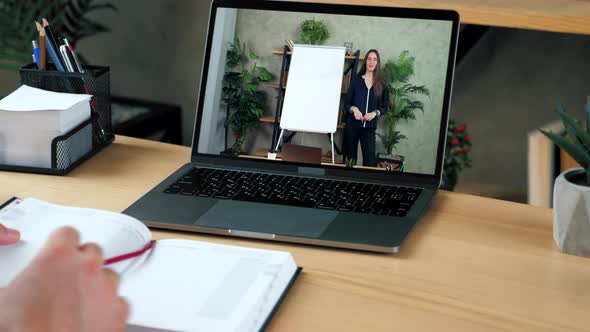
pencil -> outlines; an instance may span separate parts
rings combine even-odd
[[[40,59],[39,58],[40,65],[40,69],[45,71],[46,67],[46,51],[47,53],[46,44],[46,34],[45,30],[39,22],[35,22],[37,27],[37,29],[39,32],[39,43]]]
[[[67,60],[60,54],[59,49],[60,46],[57,41],[51,27],[50,26],[48,20],[45,18],[43,18],[42,21],[43,28],[45,29],[49,43],[51,43],[56,51],[60,61],[63,66],[66,66],[66,62]]]

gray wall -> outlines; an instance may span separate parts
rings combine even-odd
[[[538,31],[492,28],[462,62],[457,68],[453,95],[451,116],[468,123],[468,129],[473,138],[472,158],[473,167],[464,171],[459,181],[457,190],[480,195],[526,202],[527,170],[527,133],[558,119],[553,107],[559,100],[566,105],[568,112],[579,119],[583,118],[583,108],[590,91],[590,36],[542,32]]]
[[[203,153],[218,154],[220,151],[225,150],[225,130],[226,108],[222,101],[222,95],[223,77],[226,70],[225,61],[227,51],[229,47],[229,43],[234,40],[237,11],[236,9],[224,9],[218,10],[215,21],[214,35],[212,37],[212,42],[210,58],[208,67],[207,88],[204,98],[202,117],[200,131],[198,152]]]
[[[104,11],[92,14],[92,18],[110,27],[113,31],[82,40],[77,49],[84,54],[92,64],[111,65],[112,94],[180,105],[182,108],[183,144],[191,145],[192,134],[207,25],[209,14],[210,1],[124,0],[116,0],[112,2],[118,7],[118,12]],[[18,73],[0,71],[0,95],[6,95],[19,86]]]
[[[271,54],[272,50],[282,49],[286,39],[299,40],[298,27],[303,20],[310,18],[326,21],[331,35],[325,45],[341,46],[346,42],[352,42],[354,50],[360,49],[362,56],[369,49],[374,48],[379,49],[383,63],[389,59],[394,59],[404,50],[409,50],[416,58],[416,74],[412,82],[426,85],[432,93],[430,99],[422,98],[426,105],[424,115],[417,114],[417,120],[406,124],[400,123],[397,129],[407,136],[408,140],[401,142],[396,153],[406,156],[408,172],[434,173],[437,143],[450,38],[451,23],[439,21],[399,20],[336,15],[304,14],[246,10],[241,10],[238,14],[236,35],[260,57],[258,63],[268,68],[278,79],[281,63],[281,56]],[[326,151],[330,150],[329,141],[325,135],[311,134],[298,134],[298,143],[307,145],[320,146]],[[266,125],[255,140],[248,146],[251,151],[262,148],[269,148],[271,125]],[[274,115],[276,90],[267,89],[269,94],[268,115]],[[382,147],[378,140],[378,150]]]
[[[576,116],[581,117],[586,95],[590,94],[590,36],[575,35],[511,29],[492,29],[488,35],[477,45],[457,68],[451,113],[453,117],[466,121],[473,138],[473,167],[462,173],[458,187],[459,191],[494,197],[526,201],[526,133],[558,118],[551,108],[555,101],[562,100]],[[117,0],[118,13],[105,12],[94,17],[112,28],[112,32],[83,41],[79,47],[94,64],[111,64],[113,93],[121,95],[179,104],[183,107],[184,143],[190,144],[209,8],[208,1]],[[0,95],[6,95],[20,85],[17,72],[0,71]],[[258,52],[276,67],[280,66],[280,57],[268,55],[269,49],[282,46],[283,40],[277,40]],[[293,29],[284,32],[287,38],[299,39]],[[423,73],[418,70],[416,82],[421,83]],[[327,151],[328,139],[321,137],[321,141]],[[352,40],[356,48],[363,48],[360,41]],[[277,32],[284,25],[268,26]],[[161,47],[152,47],[151,40]],[[407,36],[412,39],[418,36]]]

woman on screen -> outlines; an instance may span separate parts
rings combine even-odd
[[[376,130],[379,117],[386,113],[389,107],[389,95],[386,82],[381,68],[381,64],[379,52],[374,49],[370,49],[367,53],[357,76],[351,80],[350,86],[344,104],[345,109],[348,113],[344,138],[344,157],[349,160],[357,160],[357,148],[360,140],[363,159],[363,166],[377,167],[375,145],[376,147]]]

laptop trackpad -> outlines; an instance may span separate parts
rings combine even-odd
[[[331,211],[276,205],[247,202],[222,200],[217,202],[193,224],[197,226],[248,231],[280,235],[315,238],[319,237],[337,215],[337,211]]]

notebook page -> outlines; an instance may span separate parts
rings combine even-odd
[[[139,326],[155,329],[174,331],[257,331],[276,301],[269,307],[266,303],[278,272],[287,264],[293,261],[289,253],[222,245],[186,240],[160,240],[149,254],[136,259],[125,272],[121,281],[120,294],[129,301],[131,310],[128,324],[135,325],[127,331],[142,331]],[[292,263],[289,280],[295,272],[296,266]]]
[[[6,286],[19,272],[25,268],[42,247],[51,233],[62,226],[71,226],[79,231],[81,235],[81,242],[95,242],[102,247],[105,258],[116,256],[140,249],[151,239],[151,234],[145,225],[135,219],[121,214],[105,211],[91,209],[60,206],[34,199],[28,198],[11,208],[0,210],[0,223],[7,227],[16,229],[21,232],[21,239],[18,244],[6,246],[0,246],[0,261],[2,265],[0,272],[0,287]],[[118,272],[122,271],[132,262],[122,262],[108,266]]]
[[[286,287],[289,283],[298,267],[297,266],[291,255],[290,254],[282,264],[272,264],[268,266],[266,273],[272,277],[271,285],[265,296],[259,306],[255,307],[252,316],[257,318],[252,324],[252,331],[259,331],[285,290]],[[246,322],[243,323],[245,326]]]

